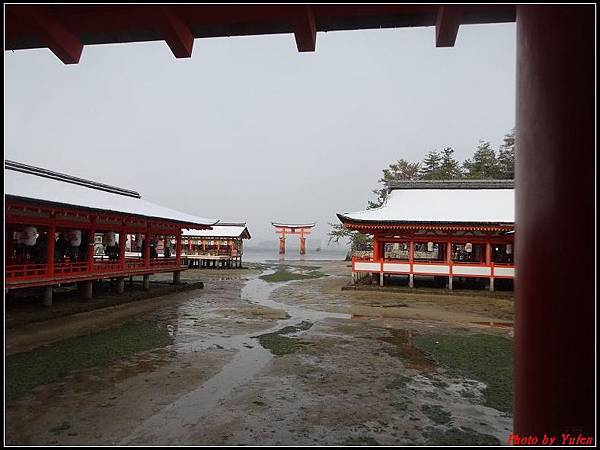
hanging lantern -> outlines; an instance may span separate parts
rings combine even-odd
[[[26,246],[34,246],[38,237],[37,228],[32,226],[29,226],[24,228],[24,229],[20,236],[19,243],[20,243]]]
[[[82,234],[81,230],[77,229],[72,229],[67,232],[68,239],[71,246],[77,247],[81,246]]]
[[[428,242],[427,245],[427,251],[429,252],[433,252],[434,248],[434,243],[432,242]]]
[[[114,247],[116,244],[116,237],[115,232],[111,231],[104,233],[102,242],[105,246],[110,247]]]
[[[511,253],[512,255],[513,249],[513,245],[511,244],[507,244],[506,247],[506,254],[510,255]]]
[[[472,244],[470,243],[466,243],[465,247],[465,251],[469,253],[473,252],[472,251]]]

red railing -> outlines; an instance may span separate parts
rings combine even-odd
[[[144,259],[134,258],[126,258],[125,263],[125,270],[138,270],[143,269],[147,266],[145,266],[145,261]]]
[[[12,265],[7,265],[5,268],[5,279],[20,279],[27,278],[42,277],[47,274],[47,264],[14,264]]]
[[[54,268],[54,275],[59,275],[88,272],[88,261],[80,262],[72,262],[68,261],[68,262],[59,263],[55,263]]]
[[[126,276],[134,273],[160,271],[179,268],[179,262],[177,257],[171,258],[162,258],[150,260],[150,266],[146,267],[146,260],[138,258],[126,258],[124,269],[120,265],[120,261],[116,260],[111,261],[99,259],[94,260],[90,270],[89,261],[81,261],[75,262],[67,261],[54,264],[54,270],[52,276],[48,272],[48,265],[23,263],[19,264],[6,264],[5,269],[5,282],[40,283],[47,279],[57,282],[68,281],[71,276],[75,280],[82,277],[86,279],[92,278],[96,275],[105,276]]]
[[[93,266],[93,271],[102,273],[109,272],[116,272],[120,271],[120,265],[119,261],[113,261],[105,261],[95,262]]]
[[[177,267],[177,259],[175,258],[163,258],[161,259],[154,259],[150,261],[150,267],[153,268],[176,267]]]

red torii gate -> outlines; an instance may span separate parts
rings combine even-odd
[[[300,254],[305,256],[306,250],[306,240],[305,236],[311,233],[310,229],[314,227],[317,223],[303,224],[285,224],[272,222],[272,224],[276,229],[276,233],[280,234],[279,243],[279,254],[285,254],[285,245],[286,235],[300,235]]]

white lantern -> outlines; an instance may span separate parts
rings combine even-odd
[[[465,251],[469,253],[473,252],[472,251],[472,244],[470,243],[466,243],[465,247]]]
[[[78,229],[68,230],[68,239],[71,246],[78,247],[81,245],[82,234],[81,230]]]
[[[103,244],[107,246],[108,247],[114,247],[116,244],[116,239],[115,232],[111,231],[104,233],[103,238]]]
[[[506,254],[510,255],[511,253],[512,255],[513,249],[513,245],[511,244],[507,244],[506,247]]]
[[[21,235],[19,242],[25,245],[26,246],[34,246],[36,242],[38,234],[37,232],[37,228],[32,226],[27,226],[29,227],[25,227]]]
[[[427,245],[427,250],[428,252],[432,252],[434,249],[434,243],[432,242],[428,242]]]
[[[136,234],[135,237],[135,247],[138,251],[139,250],[142,248],[142,235],[140,234]]]

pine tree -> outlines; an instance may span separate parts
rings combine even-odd
[[[499,150],[497,159],[498,165],[498,177],[501,179],[514,179],[515,151],[515,132],[514,129],[504,136],[504,141]]]
[[[490,143],[485,141],[480,141],[478,146],[474,153],[473,158],[465,160],[463,164],[466,178],[477,179],[494,179],[498,178],[499,172],[499,167],[495,152]]]
[[[383,177],[378,181],[383,185],[381,188],[373,190],[373,193],[377,195],[377,198],[373,201],[368,201],[368,209],[380,207],[385,201],[387,197],[388,191],[387,187],[388,183],[395,181],[416,180],[420,178],[420,163],[412,163],[404,159],[400,159],[395,163],[389,165],[387,169],[383,169]]]
[[[463,177],[463,173],[461,169],[460,164],[453,156],[454,151],[451,147],[447,147],[442,150],[441,155],[441,161],[440,166],[436,174],[434,179],[446,180],[459,179]]]
[[[436,151],[429,151],[423,160],[421,167],[421,179],[428,180],[432,180],[439,179],[439,172],[442,161],[442,156]]]

